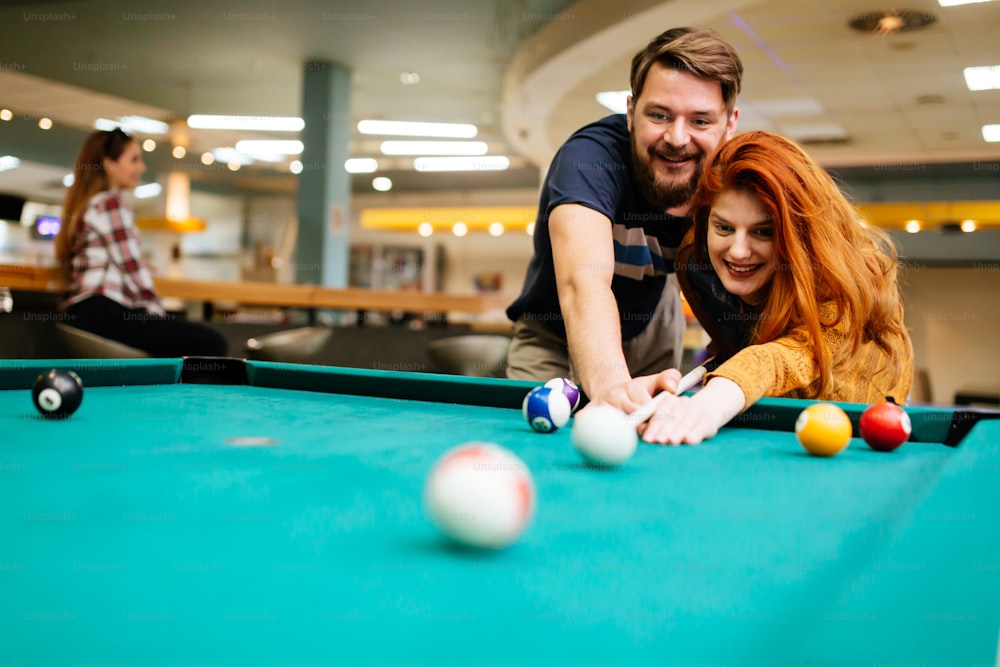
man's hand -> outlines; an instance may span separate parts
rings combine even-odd
[[[664,391],[674,392],[682,374],[677,369],[669,369],[658,374],[637,377],[623,383],[612,385],[597,396],[590,398],[594,402],[605,403],[613,406],[630,414],[649,401],[657,394]]]

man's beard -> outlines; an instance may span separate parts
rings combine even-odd
[[[635,182],[641,193],[654,208],[665,211],[688,203],[696,191],[698,182],[703,170],[703,163],[697,159],[699,155],[685,156],[681,155],[671,156],[676,158],[689,157],[696,160],[694,172],[689,180],[685,182],[664,184],[658,183],[650,163],[653,158],[647,155],[647,160],[643,161],[633,139],[632,146],[635,175]]]

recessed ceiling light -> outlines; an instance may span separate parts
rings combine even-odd
[[[0,172],[15,169],[20,165],[20,159],[14,156],[9,155],[0,156]]]
[[[848,25],[855,30],[883,35],[889,35],[921,29],[933,24],[938,19],[933,14],[907,9],[887,9],[860,13],[855,15],[848,21]]]
[[[485,142],[477,141],[391,141],[383,141],[380,147],[382,153],[386,155],[421,156],[429,155],[458,156],[474,156],[485,155],[488,151],[488,146]]]
[[[1000,88],[1000,65],[982,66],[964,68],[963,72],[967,86],[970,91],[976,91],[996,89]]]
[[[186,147],[178,145],[173,147],[172,152],[172,156],[176,159],[183,159],[186,155]]]
[[[405,85],[414,85],[420,82],[420,77],[418,73],[414,72],[402,72],[400,75],[400,81]]]
[[[0,110],[0,120],[5,121],[9,121],[13,118],[13,114],[11,110],[5,108]]]
[[[391,179],[387,177],[377,177],[372,180],[372,187],[376,190],[382,192],[386,192],[392,189],[393,184]]]
[[[289,163],[289,169],[290,173],[295,174],[300,174],[303,170],[303,163],[299,160],[294,160]]]
[[[468,231],[468,226],[463,222],[459,221],[454,224],[452,228],[453,234],[457,237],[463,237],[467,235]]]
[[[428,222],[422,222],[418,227],[418,234],[422,237],[430,237],[433,233],[433,226]]]
[[[920,231],[921,225],[919,221],[915,220],[908,220],[905,225],[905,230],[909,233],[916,233]]]
[[[361,134],[376,135],[405,136],[447,138],[472,138],[478,134],[478,129],[474,124],[456,123],[443,123],[407,121],[361,120],[356,127]]]
[[[142,143],[142,149],[147,152],[151,152],[156,149],[157,144],[155,140],[151,139],[145,139]]]
[[[963,220],[961,223],[961,231],[968,233],[972,232],[976,230],[976,224],[974,220]]]
[[[51,129],[53,125],[53,121],[47,117],[39,118],[38,125],[39,129],[47,130]]]
[[[301,131],[304,127],[304,122],[302,118],[294,117],[239,116],[231,115],[212,115],[196,114],[188,117],[187,122],[188,126],[195,129],[222,129],[245,130],[284,131]]]

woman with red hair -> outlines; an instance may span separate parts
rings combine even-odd
[[[720,427],[763,396],[869,403],[892,397],[904,403],[912,380],[913,350],[905,325],[897,277],[897,256],[891,241],[883,231],[865,225],[829,175],[796,144],[773,133],[754,131],[738,135],[718,147],[699,183],[692,209],[693,226],[678,249],[675,262],[681,287],[696,317],[713,340],[708,349],[715,356],[704,387],[692,397],[665,397],[642,432],[644,441],[665,444],[696,443],[715,435]],[[680,375],[674,370],[634,379],[628,389],[634,410],[654,393],[674,390]]]

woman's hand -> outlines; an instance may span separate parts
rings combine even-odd
[[[717,413],[712,407],[694,397],[669,395],[663,398],[653,415],[646,424],[639,425],[638,430],[644,442],[655,444],[671,445],[688,444],[697,444],[716,435],[719,428]]]
[[[661,398],[656,410],[646,424],[636,426],[645,443],[675,445],[682,444],[696,444],[715,436],[720,428],[727,423],[745,407],[745,396],[739,385],[725,378],[715,377],[704,388],[691,397],[668,395]],[[661,386],[671,382],[671,378],[663,377]],[[655,377],[664,376],[672,371],[667,371]],[[672,387],[676,387],[676,380],[672,380]]]

